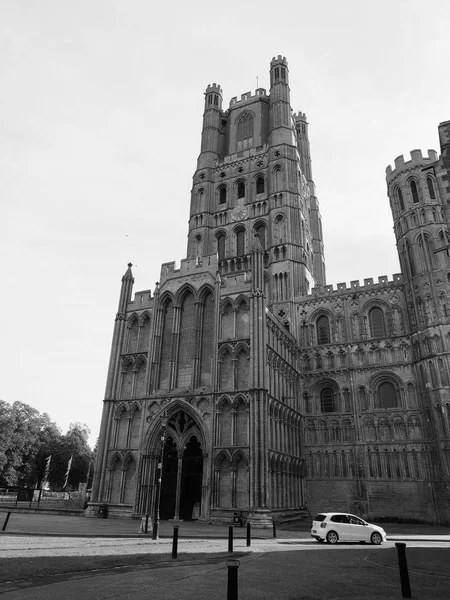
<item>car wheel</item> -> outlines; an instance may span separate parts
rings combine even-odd
[[[329,531],[326,537],[328,543],[331,544],[335,544],[338,542],[339,538],[338,534],[334,531]]]
[[[372,545],[377,545],[381,544],[382,540],[382,536],[377,532],[373,532],[370,539]]]

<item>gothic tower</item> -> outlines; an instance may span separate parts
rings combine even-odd
[[[405,161],[403,156],[396,157],[394,170],[389,166],[385,172],[394,224],[394,229],[404,281],[404,287],[413,351],[413,363],[420,392],[420,400],[427,427],[425,432],[430,460],[430,470],[434,481],[437,512],[439,517],[439,505],[444,505],[443,496],[448,475],[445,454],[447,441],[450,435],[448,408],[450,396],[449,382],[450,354],[450,308],[447,289],[449,280],[449,224],[445,198],[447,191],[442,178],[442,161],[434,150],[428,150],[428,155],[424,157],[419,149],[410,152],[411,160]]]
[[[312,177],[307,118],[303,113],[293,115],[290,103],[289,74],[286,58],[279,56],[270,61],[270,91],[260,88],[231,99],[228,109],[223,108],[222,88],[215,83],[206,87],[200,151],[191,191],[186,257],[177,269],[173,262],[163,264],[153,297],[148,290],[131,295],[132,278],[131,267],[124,277],[111,354],[94,487],[89,514],[94,515],[99,503],[108,503],[111,515],[153,514],[157,501],[158,462],[162,452],[161,518],[191,518],[194,513],[202,519],[228,521],[236,510],[245,511],[255,524],[267,525],[275,513],[298,510],[303,503],[301,428],[296,343],[296,298],[326,280],[319,209]]]

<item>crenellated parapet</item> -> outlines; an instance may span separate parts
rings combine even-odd
[[[420,168],[422,168],[430,165],[438,160],[438,155],[436,151],[432,149],[427,150],[428,155],[424,156],[421,149],[415,149],[410,152],[411,159],[406,161],[403,155],[397,157],[394,162],[394,170],[389,164],[386,170],[386,179],[389,186],[400,174]]]
[[[343,293],[347,293],[353,290],[359,292],[372,291],[379,288],[389,286],[403,284],[403,275],[397,273],[392,275],[392,280],[389,280],[388,276],[383,275],[378,277],[378,282],[374,282],[373,278],[364,279],[364,283],[362,286],[359,280],[352,280],[348,286],[347,283],[338,283],[335,289],[333,285],[329,285],[313,287],[310,294],[302,297],[302,300],[308,297],[319,297],[340,295]]]
[[[230,99],[229,108],[237,108],[244,103],[251,101],[259,100],[268,99],[267,91],[263,88],[257,88],[253,96],[250,91],[242,94],[240,100],[236,96]]]

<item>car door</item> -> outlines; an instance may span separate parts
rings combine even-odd
[[[333,515],[330,519],[329,529],[333,529],[337,532],[339,537],[339,541],[352,541],[351,532],[351,526],[349,522],[348,516],[344,514],[336,514],[338,515]]]
[[[367,538],[367,533],[364,527],[364,521],[354,515],[347,515],[349,524],[349,533],[351,541],[363,541]]]

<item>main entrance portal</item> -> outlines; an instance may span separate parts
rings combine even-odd
[[[161,482],[160,519],[176,519],[189,520],[193,518],[194,504],[200,506],[202,491],[203,465],[203,453],[199,439],[199,433],[195,421],[183,411],[179,411],[169,422],[166,431],[164,447]]]

